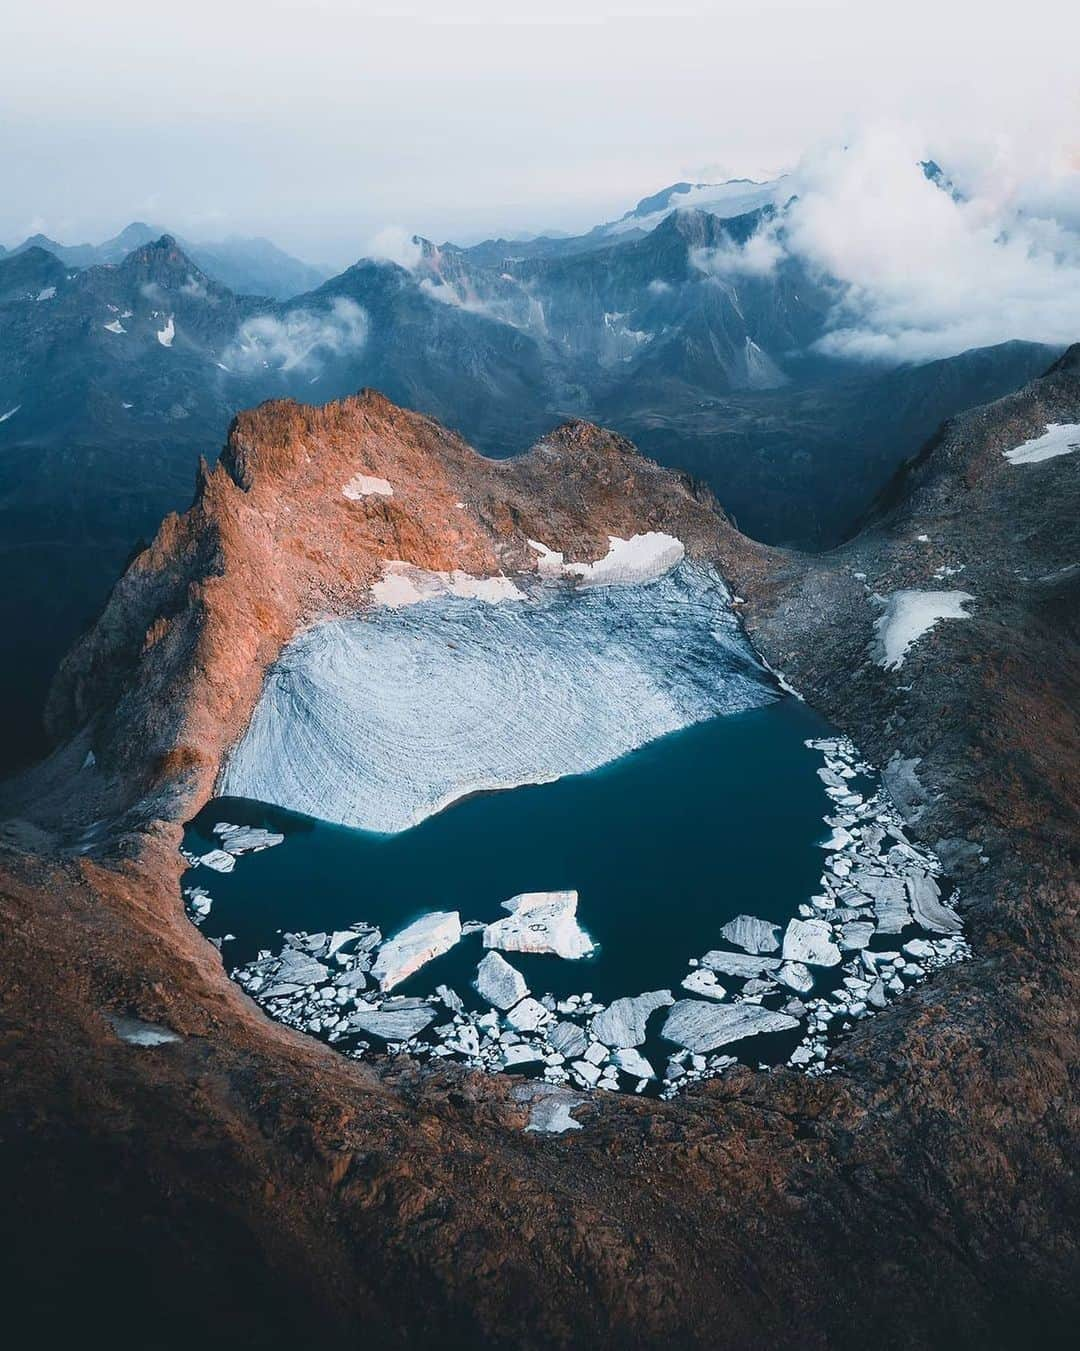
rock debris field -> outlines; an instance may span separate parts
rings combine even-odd
[[[856,1022],[885,1007],[934,970],[971,955],[936,857],[907,840],[898,813],[869,767],[845,737],[806,741],[824,760],[817,773],[831,802],[819,888],[785,922],[746,913],[719,926],[713,948],[689,957],[681,988],[638,991],[602,1004],[585,987],[592,944],[585,910],[576,891],[523,893],[503,901],[504,917],[486,923],[455,911],[433,911],[387,936],[363,918],[336,932],[285,933],[280,951],[266,950],[231,974],[272,1018],[326,1040],[354,1059],[383,1053],[461,1062],[476,1070],[521,1072],[532,1077],[533,1128],[557,1131],[577,1127],[569,1111],[574,1093],[602,1089],[674,1095],[691,1083],[722,1073],[740,1060],[763,1067],[783,1062],[813,1075],[829,1074],[829,1046]],[[199,855],[186,852],[185,901],[194,923],[203,923],[212,909],[212,875],[243,866],[243,855],[282,844],[284,835],[220,821],[213,829],[220,846]],[[460,992],[441,983],[425,995],[399,996],[394,988],[458,944],[475,944],[477,958],[468,1007]],[[544,954],[553,962],[582,962],[582,992],[561,998],[531,987],[514,964],[514,953]],[[758,1037],[785,1032],[783,1058],[756,1059]]]

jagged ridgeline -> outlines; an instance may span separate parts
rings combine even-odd
[[[827,318],[829,293],[791,257],[768,275],[727,275],[725,259],[764,232],[782,228],[783,185],[677,185],[645,200],[624,218],[571,240],[493,241],[468,249],[417,242],[406,266],[365,259],[330,280],[278,255],[264,240],[194,245],[136,223],[103,245],[71,248],[40,238],[0,259],[0,529],[9,546],[0,611],[0,633],[19,636],[19,660],[4,662],[5,755],[24,759],[43,746],[37,722],[42,690],[63,650],[97,613],[117,572],[167,511],[185,507],[198,457],[214,456],[236,411],[270,397],[332,399],[374,385],[402,404],[436,416],[491,455],[514,454],[567,416],[589,416],[631,435],[649,454],[701,477],[748,532],[767,541],[831,543],[846,533],[894,469],[946,415],[1014,388],[1049,363],[1052,353],[1034,344],[1014,344],[880,375],[808,355]]]

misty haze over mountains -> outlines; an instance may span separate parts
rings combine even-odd
[[[261,239],[190,245],[138,222],[100,245],[67,246],[32,237],[0,257],[0,525],[9,585],[0,616],[6,634],[20,633],[22,698],[8,700],[24,742],[37,744],[33,712],[47,670],[100,605],[119,567],[165,511],[186,506],[198,457],[214,457],[237,410],[282,395],[320,403],[374,385],[395,401],[435,416],[490,455],[512,455],[568,416],[595,419],[631,437],[645,453],[703,479],[744,531],[768,542],[827,548],[850,534],[895,470],[948,416],[1011,391],[1045,369],[1072,333],[1080,306],[1080,249],[1072,222],[964,192],[936,163],[908,158],[906,143],[871,135],[773,182],[675,183],[584,234],[441,245],[394,228],[379,233],[368,256],[332,278]],[[23,622],[47,600],[54,616],[47,632]]]

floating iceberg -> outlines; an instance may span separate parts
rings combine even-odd
[[[660,736],[714,716],[762,705],[776,697],[775,687],[752,653],[729,606],[726,589],[714,571],[686,562],[650,584],[625,586],[533,585],[528,596],[502,578],[521,598],[510,604],[490,604],[485,593],[439,594],[397,599],[398,608],[381,607],[362,618],[322,624],[295,638],[269,673],[251,723],[224,770],[220,793],[270,803],[332,822],[387,833],[402,831],[467,794],[551,780],[594,769]],[[414,587],[416,577],[391,568],[385,580]]]

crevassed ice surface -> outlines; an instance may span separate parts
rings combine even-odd
[[[729,608],[727,590],[714,570],[687,562],[649,585],[590,589],[534,584],[525,603],[499,604],[447,595],[401,610],[380,609],[363,618],[324,624],[296,637],[270,672],[249,728],[230,758],[219,792],[259,800],[335,823],[386,833],[402,831],[468,793],[552,780],[593,769],[657,737],[708,718],[761,705],[776,697],[773,683],[758,663]]]

